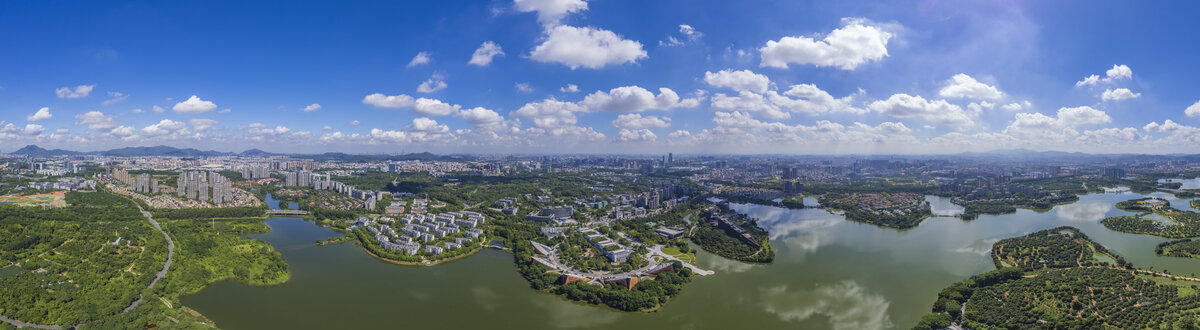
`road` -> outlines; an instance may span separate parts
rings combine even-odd
[[[173,261],[173,258],[175,246],[172,239],[152,217],[150,213],[146,211],[139,206],[139,210],[152,226],[162,234],[166,240],[168,248],[168,257],[164,264],[162,269],[156,274],[156,276],[147,287],[147,290],[151,288],[166,275]],[[129,306],[122,310],[122,314],[126,313],[134,308],[142,302],[144,297],[144,294],[140,297]]]
[[[25,327],[39,329],[61,329],[61,326],[53,325],[44,325],[34,324],[23,322],[18,320],[10,319],[4,316],[0,316],[0,320],[10,324],[18,328],[23,328]]]

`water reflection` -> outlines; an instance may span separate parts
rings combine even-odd
[[[815,315],[822,315],[827,317],[833,329],[838,330],[880,329],[895,327],[887,313],[890,303],[881,295],[869,292],[855,281],[846,280],[830,285],[821,285],[813,290],[789,290],[789,285],[783,285],[761,289],[766,310],[786,321],[803,321]]]
[[[1106,217],[1108,212],[1115,209],[1113,205],[1106,201],[1082,201],[1072,204],[1059,206],[1056,213],[1059,219],[1068,221],[1081,222],[1098,222]]]

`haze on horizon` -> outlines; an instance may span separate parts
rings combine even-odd
[[[0,13],[0,27],[9,32],[0,43],[0,150],[12,151],[27,145],[83,151],[157,145],[234,152],[255,148],[280,153],[442,153],[823,154],[941,154],[1012,149],[1099,153],[1198,153],[1200,93],[1189,80],[1200,67],[1193,59],[1198,47],[1188,31],[1200,31],[1200,23],[1188,16],[1197,4],[1159,3],[994,1],[824,2],[773,1],[760,3],[663,1],[497,0],[444,3],[363,2],[279,7],[269,4],[233,2],[175,3],[142,2],[8,3]]]

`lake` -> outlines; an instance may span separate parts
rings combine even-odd
[[[996,240],[1059,226],[1074,226],[1139,267],[1186,275],[1200,272],[1200,261],[1155,256],[1154,245],[1167,240],[1151,236],[1123,234],[1107,230],[1098,222],[1108,216],[1133,214],[1113,208],[1115,202],[1152,195],[1123,192],[1083,195],[1078,202],[1039,213],[1022,209],[1010,215],[983,215],[972,222],[950,217],[934,217],[909,230],[894,230],[850,221],[820,209],[791,209],[733,203],[734,209],[760,219],[760,224],[770,232],[778,260],[772,265],[750,265],[699,252],[699,267],[718,271],[715,276],[699,277],[660,311],[653,313],[627,313],[574,303],[553,295],[537,293],[516,272],[509,254],[490,249],[463,260],[433,267],[405,267],[384,263],[367,256],[356,244],[316,247],[312,242],[338,234],[297,218],[268,218],[272,232],[255,236],[274,245],[289,263],[292,274],[291,281],[274,287],[252,287],[225,280],[182,300],[226,329],[287,328],[368,328],[397,327],[427,329],[494,328],[609,329],[683,328],[696,329],[865,329],[910,328],[928,311],[938,291],[950,284],[994,268],[988,253]],[[936,206],[937,213],[953,211],[946,205]],[[1172,200],[1172,205],[1187,204],[1187,200]],[[941,203],[932,196],[931,205]]]

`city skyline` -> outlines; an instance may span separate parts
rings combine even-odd
[[[912,2],[895,4],[771,2],[749,7],[739,3],[663,1],[520,0],[442,4],[385,2],[279,8],[268,4],[222,3],[79,3],[69,7],[40,3],[17,3],[0,13],[0,26],[11,32],[0,43],[7,50],[0,57],[0,151],[10,152],[27,145],[82,151],[156,145],[234,152],[255,148],[278,153],[344,152],[358,154],[434,153],[633,154],[944,154],[1014,149],[1099,153],[1197,153],[1190,143],[1200,140],[1200,93],[1186,83],[1196,45],[1178,40],[1176,32],[1200,29],[1176,4],[1044,3],[1014,1]]]

